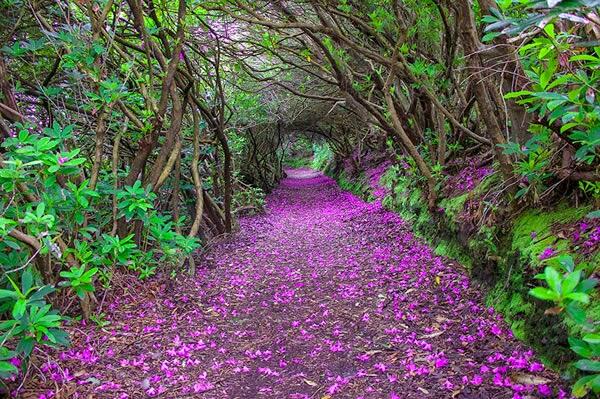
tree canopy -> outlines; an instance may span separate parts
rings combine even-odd
[[[265,195],[276,187],[297,155],[328,150],[333,170],[349,166],[360,173],[362,159],[373,154],[405,170],[431,212],[435,212],[448,192],[448,183],[467,166],[472,180],[493,174],[484,212],[487,222],[496,223],[523,209],[551,207],[563,200],[599,206],[600,196],[600,84],[600,3],[595,0],[298,0],[294,1],[198,0],[3,0],[0,17],[0,259],[2,266],[0,301],[3,313],[0,376],[9,377],[19,371],[8,359],[18,356],[26,359],[38,345],[65,346],[64,315],[81,313],[87,319],[102,310],[103,302],[96,292],[110,288],[115,274],[125,268],[142,278],[195,271],[193,254],[238,229],[238,216],[262,211]],[[543,276],[549,287],[534,291],[536,297],[554,302],[584,322],[577,304],[586,302],[592,286],[580,287],[580,295],[556,294],[559,285],[573,289],[595,273],[568,266],[558,277],[554,268]],[[577,367],[586,373],[574,388],[577,395],[600,390],[597,323],[571,347],[582,357]]]

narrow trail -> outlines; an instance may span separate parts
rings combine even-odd
[[[269,196],[266,214],[242,219],[240,233],[215,247],[199,262],[200,268],[196,282],[169,286],[148,283],[144,289],[152,294],[135,304],[117,297],[109,305],[114,318],[100,332],[96,326],[81,326],[82,338],[71,351],[61,353],[59,361],[41,366],[51,380],[61,382],[61,397],[128,398],[158,397],[163,398],[454,398],[465,399],[558,397],[557,376],[544,369],[529,350],[513,338],[501,318],[481,303],[481,296],[458,266],[434,256],[432,250],[415,238],[407,225],[376,202],[370,204],[340,190],[332,179],[310,171],[296,170]]]

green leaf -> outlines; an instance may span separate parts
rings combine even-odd
[[[35,339],[32,337],[23,337],[19,342],[16,349],[19,352],[25,354],[25,356],[29,356],[32,352],[35,344]]]
[[[587,343],[582,340],[578,339],[574,337],[568,337],[569,347],[570,345],[571,350],[580,356],[586,358],[590,358],[592,354],[590,347]]]
[[[544,32],[551,38],[555,38],[556,36],[554,24],[550,23],[544,27]]]
[[[563,100],[568,101],[568,97],[564,95],[552,92],[536,92],[531,95],[533,96],[541,99],[548,100]]]
[[[74,213],[74,218],[75,222],[79,225],[83,225],[85,218],[82,212],[78,211]]]
[[[587,342],[591,344],[600,344],[600,333],[590,333],[592,334],[587,334],[583,337],[583,341]]]
[[[84,280],[88,280],[98,272],[98,268],[92,268],[86,272],[82,275],[82,279]]]
[[[9,281],[17,294],[21,297],[23,296],[23,294],[18,286],[10,276],[6,275],[6,277]]]
[[[21,282],[22,290],[25,293],[29,291],[33,284],[33,272],[32,274],[31,268],[27,268],[22,274],[21,278]],[[39,211],[39,206],[38,208],[38,213]]]
[[[34,301],[43,299],[45,296],[55,291],[55,288],[49,285],[47,285],[40,288],[30,297],[30,301]]]
[[[544,273],[545,275],[545,279],[550,288],[555,292],[560,294],[561,284],[561,278],[559,274],[553,267],[547,266],[545,269]]]
[[[40,202],[36,209],[36,215],[39,219],[40,218],[45,215],[45,209],[46,205],[44,202]],[[25,289],[24,291],[26,291]]]
[[[510,99],[522,97],[524,96],[533,94],[533,92],[529,91],[517,91],[515,92],[511,92],[504,95],[505,100],[506,99]]]
[[[67,332],[63,330],[59,329],[49,329],[49,332],[51,332],[55,338],[57,343],[57,344],[67,346],[65,345],[69,345],[69,336]]]
[[[558,295],[556,293],[549,289],[542,287],[535,287],[529,291],[529,294],[539,299],[552,301],[556,301],[558,299]]]
[[[595,378],[592,380],[591,385],[593,392],[597,394],[600,393],[600,375],[595,375]]]
[[[581,271],[574,271],[576,272],[569,273],[567,277],[563,280],[561,286],[561,290],[562,294],[567,296],[572,293],[572,292],[578,284],[580,280],[581,276]]]
[[[566,101],[567,100],[554,100],[552,101],[548,101],[546,105],[549,110],[552,111],[556,110],[559,106],[563,105]],[[557,111],[558,112],[558,116],[552,119],[556,120],[557,119],[564,114],[564,108],[562,108]]]
[[[585,61],[600,62],[600,58],[596,57],[587,54],[583,54],[581,55],[577,55],[570,58],[570,61]]]
[[[75,158],[64,163],[63,165],[66,166],[76,166],[82,164],[86,162],[86,159],[84,158]]]
[[[17,292],[9,290],[4,289],[0,289],[0,300],[3,299],[9,298],[14,299],[16,300],[19,296]]]
[[[550,90],[560,85],[562,85],[568,83],[572,80],[572,76],[571,74],[567,74],[559,77],[550,83],[546,88],[546,90]]]
[[[580,325],[584,325],[587,323],[585,311],[580,307],[579,303],[574,301],[567,305],[566,310],[567,314],[578,324]]]
[[[543,91],[546,89],[556,70],[558,64],[556,59],[551,59],[541,75],[540,76],[540,85]],[[563,100],[558,100],[561,101],[565,101]]]
[[[577,301],[586,304],[590,303],[589,302],[589,295],[584,293],[578,292],[573,292],[564,297],[575,301]]]
[[[26,299],[20,298],[22,299],[17,300],[13,308],[12,312],[13,318],[17,319],[21,318],[24,314],[26,310],[27,303]]]
[[[572,257],[569,255],[564,254],[564,255],[559,256],[557,259],[561,266],[562,265],[568,272],[572,272],[575,268],[575,265]]]
[[[593,375],[589,376],[585,376],[581,378],[574,384],[572,389],[572,393],[576,398],[580,398],[586,395],[589,392],[591,381],[596,377]]]
[[[578,285],[577,290],[577,291],[587,293],[591,290],[596,286],[598,281],[596,279],[592,278],[587,278],[589,279],[584,280]]]
[[[14,365],[9,362],[4,361],[0,361],[0,373],[5,373],[10,375],[11,374],[16,373],[19,371],[18,370]]]
[[[583,359],[574,363],[574,366],[579,369],[584,371],[599,372],[600,372],[600,361],[591,360],[587,359]]]
[[[63,271],[59,273],[60,276],[66,278],[73,278],[77,276],[73,273],[74,272],[69,271]]]

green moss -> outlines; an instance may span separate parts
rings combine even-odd
[[[589,207],[574,208],[562,205],[555,210],[551,211],[528,210],[520,214],[514,222],[511,237],[512,237],[511,248],[521,253],[523,260],[535,264],[539,263],[538,257],[544,249],[551,246],[557,251],[565,250],[568,245],[568,241],[552,235],[551,228],[556,223],[566,223],[575,221],[586,215],[590,209]],[[534,232],[535,238],[531,237]]]
[[[511,330],[516,338],[522,341],[526,341],[527,335],[525,331],[525,321],[523,320],[515,320],[510,324],[511,326]]]
[[[342,190],[350,192],[366,200],[368,199],[369,190],[369,186],[366,184],[364,175],[362,173],[358,178],[353,179],[347,176],[345,172],[341,172],[338,176],[334,176],[338,184]]]
[[[453,240],[447,240],[441,239],[438,243],[434,250],[434,253],[439,256],[447,257],[459,261],[462,265],[468,269],[471,269],[473,266],[473,262],[471,258],[465,254],[464,249]]]
[[[534,305],[524,298],[523,293],[514,291],[510,289],[507,286],[504,281],[499,281],[489,292],[486,298],[486,304],[501,312],[509,322],[526,319],[529,316],[531,316],[534,310]],[[514,277],[510,283],[511,285],[516,283]]]
[[[458,219],[459,215],[465,207],[465,203],[469,197],[469,193],[465,193],[456,197],[449,198],[445,198],[440,201],[440,206],[444,211],[445,218],[448,223],[448,227],[453,231],[457,231],[459,222]]]
[[[455,222],[460,212],[464,209],[464,205],[468,198],[468,192],[459,196],[443,199],[440,203],[440,208],[444,209],[444,212],[449,219]]]
[[[518,339],[529,343],[533,343],[537,350],[544,352],[539,339],[540,331],[535,328],[530,322],[536,318],[538,310],[527,295],[527,290],[524,286],[522,271],[518,270],[511,270],[510,275],[502,276],[509,278],[499,279],[493,288],[486,295],[486,305],[492,307],[501,313],[510,326],[513,333]]]
[[[500,173],[494,173],[487,176],[472,190],[475,196],[484,194],[488,192],[495,186],[502,183],[502,178]]]

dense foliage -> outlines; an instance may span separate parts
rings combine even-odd
[[[26,370],[34,347],[68,345],[63,326],[71,322],[68,316],[98,319],[115,274],[129,270],[141,279],[196,271],[192,253],[236,229],[238,215],[261,212],[265,194],[274,188],[284,174],[283,165],[360,169],[364,158],[375,152],[406,174],[432,213],[446,197],[472,191],[484,179],[488,190],[480,212],[488,222],[498,224],[527,207],[548,208],[562,201],[600,206],[600,43],[599,2],[591,0],[485,0],[274,1],[123,0],[41,1],[3,0],[0,17],[0,202],[1,313],[0,377],[13,378]],[[548,254],[545,272],[537,276],[547,283],[530,291],[537,298],[554,302],[553,314],[566,313],[581,325],[581,336],[569,339],[583,377],[575,384],[574,393],[600,392],[598,322],[585,313],[585,305],[594,301],[597,266],[582,259]]]

